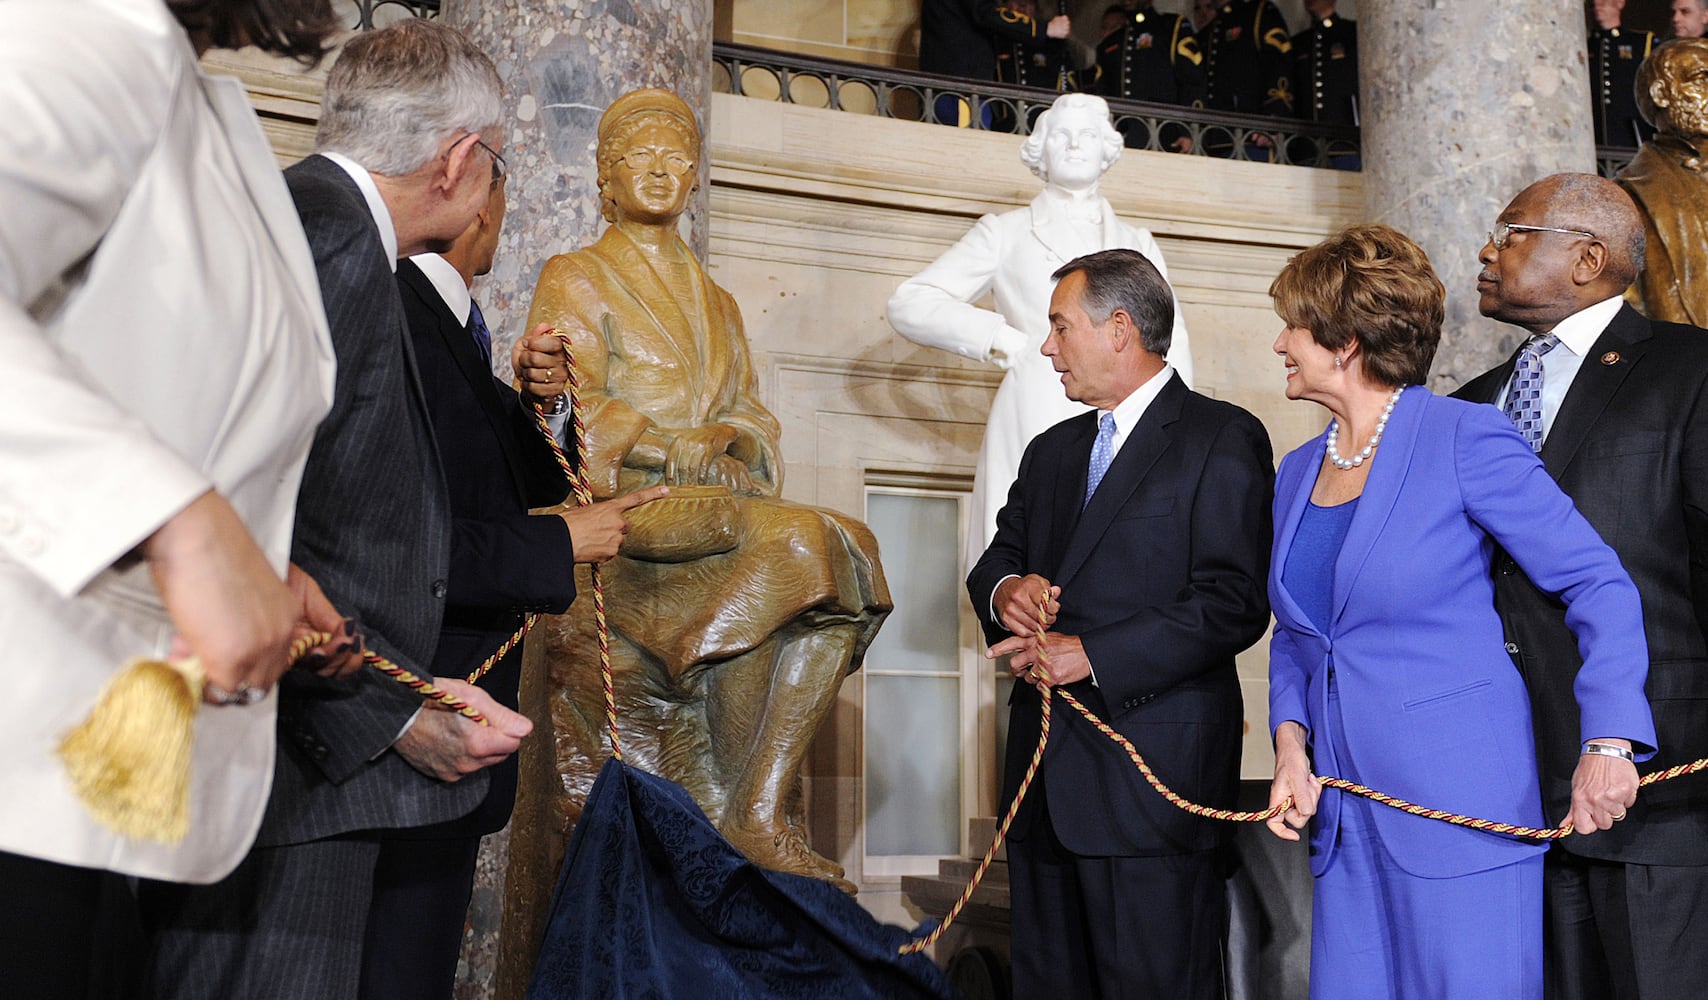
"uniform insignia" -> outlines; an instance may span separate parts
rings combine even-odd
[[[1154,41],[1153,35],[1147,32],[1138,36],[1136,43],[1136,47],[1142,50],[1152,48]]]
[[[1201,64],[1203,57],[1201,52],[1192,36],[1188,36],[1181,39],[1176,48],[1177,55],[1190,61],[1195,65]]]
[[[1224,37],[1229,41],[1236,41],[1242,34],[1242,27],[1238,26],[1234,26],[1227,29]]]
[[[1264,44],[1274,48],[1283,54],[1291,51],[1291,41],[1284,27],[1277,27],[1269,30],[1264,36]]]
[[[1620,45],[1617,50],[1618,58],[1628,60],[1634,58],[1634,50],[1632,45]]]
[[[1331,60],[1340,60],[1345,58],[1346,52],[1344,45],[1340,43],[1336,43],[1331,46],[1330,53]]]
[[[1611,366],[1616,364],[1620,361],[1621,355],[1616,351],[1610,351],[1601,356],[1601,363],[1606,366]]]

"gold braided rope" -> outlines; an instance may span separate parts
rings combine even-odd
[[[577,452],[577,460],[573,467],[552,432],[542,409],[536,407],[535,422],[545,437],[561,470],[569,480],[577,506],[586,507],[594,502],[586,470],[588,466],[587,437],[580,397],[580,380],[569,336],[554,329],[550,333],[563,344],[566,353],[567,393]],[[623,760],[619,738],[609,632],[601,567],[596,563],[591,566],[594,613],[608,732],[613,758]]]
[[[484,716],[470,704],[438,687],[430,681],[392,662],[372,651],[364,651],[363,659],[366,664],[415,691],[425,699],[435,702],[438,706],[455,712],[480,725],[490,725]],[[333,640],[330,633],[320,632],[304,634],[294,641],[288,652],[288,662],[294,663],[302,658],[309,649]]]
[[[1047,697],[1041,704],[1040,735],[1027,769],[1018,787],[1016,794],[978,868],[943,920],[925,936],[903,944],[899,949],[900,954],[914,954],[932,946],[953,923],[967,904],[985,875],[1006,838],[1008,831],[1039,768],[1049,739],[1051,724],[1051,702]]]
[[[936,943],[956,920],[983,879],[1039,769],[1049,737],[1052,694],[1057,694],[1100,732],[1122,748],[1149,785],[1167,801],[1190,814],[1209,819],[1233,822],[1265,822],[1291,809],[1292,797],[1260,811],[1241,811],[1218,809],[1194,803],[1175,792],[1158,778],[1130,741],[1081,703],[1070,691],[1051,685],[1041,702],[1041,731],[1039,741],[1008,810],[979,868],[941,922],[924,936],[900,946],[899,954],[915,954]],[[1317,774],[1316,781],[1323,786],[1359,795],[1412,815],[1515,838],[1545,841],[1561,839],[1574,833],[1569,817],[1557,827],[1538,828],[1500,822],[1422,806],[1345,779]],[[1708,770],[1708,757],[1641,776],[1639,788]],[[1044,606],[1040,600],[1039,623],[1035,629],[1039,664],[1048,678],[1048,658],[1044,651]]]
[[[522,625],[493,653],[467,676],[466,683],[476,684],[499,662],[524,639],[539,618],[539,614],[527,613],[524,618]]]

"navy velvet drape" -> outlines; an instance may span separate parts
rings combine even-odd
[[[826,882],[759,869],[724,839],[688,794],[675,784],[612,760],[603,767],[570,840],[540,956],[526,1000],[679,998],[841,1000],[884,998],[953,1000],[957,993],[926,956],[896,954],[909,935],[903,928],[877,923],[857,902]]]

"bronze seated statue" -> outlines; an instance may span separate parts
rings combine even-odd
[[[593,246],[550,259],[539,278],[528,323],[547,322],[569,337],[580,378],[589,482],[597,500],[663,482],[672,495],[634,510],[622,553],[603,568],[624,760],[684,785],[731,841],[760,866],[829,879],[851,890],[840,866],[810,850],[802,824],[800,766],[847,673],[856,668],[891,604],[872,535],[863,524],[834,512],[780,500],[779,422],[760,402],[741,318],[733,298],[710,280],[676,229],[697,182],[701,137],[689,107],[667,91],[642,89],[619,98],[600,120],[597,162],[603,213],[613,224]],[[608,751],[590,585],[583,575],[578,600],[566,615],[544,621],[530,644],[544,649],[555,780],[541,802],[540,765],[525,762],[517,819],[554,826],[555,858]]]

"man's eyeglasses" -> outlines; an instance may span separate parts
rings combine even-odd
[[[477,145],[490,155],[492,162],[492,171],[491,182],[495,185],[507,175],[507,164],[503,156],[483,141],[477,133],[470,132],[462,138],[472,138]],[[464,140],[459,139],[452,144],[452,148]]]
[[[476,143],[492,157],[492,183],[496,184],[507,175],[507,164],[503,156],[493,149],[477,136],[475,138]]]
[[[1496,250],[1503,250],[1508,246],[1512,232],[1551,232],[1578,236],[1595,239],[1595,234],[1587,231],[1555,227],[1497,222],[1488,236],[1489,241]]]

